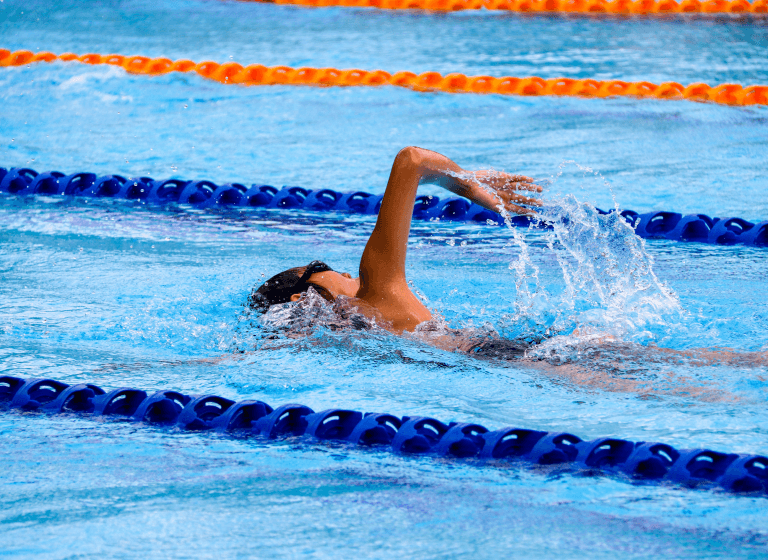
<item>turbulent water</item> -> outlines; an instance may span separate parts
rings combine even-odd
[[[520,251],[520,256],[509,264],[515,272],[518,298],[510,322],[527,321],[546,328],[549,333],[595,332],[633,340],[654,336],[645,328],[652,325],[675,326],[683,310],[675,293],[658,279],[653,269],[653,259],[645,249],[645,243],[617,211],[602,215],[591,204],[581,202],[571,195],[554,201],[548,201],[541,214],[541,219],[553,227],[545,236],[548,251],[558,262],[561,278],[554,281],[561,288],[555,292],[546,287],[553,282],[551,278],[545,283],[540,282],[540,271],[530,257],[531,248],[520,231],[514,237]]]

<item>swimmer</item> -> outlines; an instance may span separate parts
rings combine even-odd
[[[406,147],[399,152],[394,161],[375,227],[362,254],[357,279],[348,273],[339,273],[321,261],[314,261],[307,266],[291,268],[272,277],[250,295],[249,306],[257,311],[267,311],[271,306],[301,299],[310,287],[328,301],[337,303],[341,301],[358,312],[375,321],[377,325],[395,333],[412,332],[419,325],[431,319],[432,314],[410,289],[405,272],[407,246],[416,194],[419,184],[434,183],[487,209],[498,211],[503,208],[512,213],[532,215],[541,204],[539,200],[520,192],[538,193],[543,190],[529,177],[485,170],[471,172],[463,169],[446,157],[435,152],[415,147]]]
[[[487,170],[469,172],[439,153],[415,147],[407,147],[400,151],[394,161],[375,227],[364,249],[357,279],[348,273],[338,273],[322,261],[314,261],[306,266],[292,268],[273,276],[251,294],[248,301],[250,308],[265,313],[271,306],[300,300],[311,289],[333,304],[333,311],[342,319],[353,318],[346,326],[355,326],[354,313],[362,314],[378,326],[399,335],[419,330],[420,340],[445,350],[466,353],[478,358],[497,360],[519,360],[528,356],[531,343],[526,340],[508,340],[492,336],[475,335],[452,329],[431,329],[432,314],[410,289],[405,274],[406,254],[414,203],[419,183],[433,183],[493,211],[503,208],[511,213],[533,215],[542,203],[536,198],[520,192],[539,193],[543,190],[529,177]],[[578,329],[571,334],[578,341],[582,337],[586,348],[600,348],[605,355],[626,362],[645,356],[653,361],[677,363],[682,359],[693,366],[720,364],[738,364],[745,367],[765,367],[768,363],[768,351],[744,353],[728,349],[698,349],[685,351],[625,344],[608,335],[584,336]],[[584,370],[570,364],[573,379],[583,377]]]

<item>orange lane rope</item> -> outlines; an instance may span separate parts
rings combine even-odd
[[[260,85],[351,86],[397,86],[419,91],[537,96],[548,95],[599,98],[618,96],[665,99],[682,99],[731,105],[768,105],[768,86],[754,85],[746,87],[736,84],[708,85],[700,82],[684,86],[675,82],[656,84],[650,82],[602,81],[586,79],[528,77],[524,78],[510,77],[472,76],[456,73],[445,75],[435,72],[417,74],[410,72],[389,73],[381,70],[369,71],[357,69],[343,70],[332,68],[293,68],[286,66],[268,67],[256,64],[244,67],[236,62],[221,64],[210,61],[196,63],[190,60],[173,61],[167,58],[152,58],[137,56],[87,54],[79,56],[72,53],[57,55],[48,52],[14,51],[0,49],[0,67],[21,66],[35,62],[78,61],[88,64],[107,64],[120,66],[130,73],[156,75],[172,72],[195,72],[205,78],[227,84]]]
[[[335,6],[358,7],[372,7],[380,9],[414,9],[445,12],[454,11],[486,9],[528,13],[539,13],[602,14],[648,16],[674,14],[731,14],[751,16],[768,16],[768,0],[755,0],[751,2],[744,0],[683,0],[679,2],[675,0],[614,0],[609,2],[605,0],[251,0],[279,4],[291,4],[318,7]]]

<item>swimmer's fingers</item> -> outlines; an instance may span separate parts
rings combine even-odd
[[[535,216],[538,214],[534,209],[524,207],[512,204],[505,204],[506,211],[520,215],[524,215]]]
[[[503,172],[484,170],[472,172],[476,181],[495,190],[502,190],[509,191],[524,190],[538,192],[542,192],[542,187],[534,183],[534,179],[527,176],[519,175],[515,175]]]
[[[523,190],[541,193],[543,191],[543,187],[539,185],[532,182],[525,182],[523,183],[514,183],[516,190]]]
[[[489,209],[499,213],[502,208],[509,212],[522,215],[537,215],[535,208],[542,206],[541,202],[533,198],[526,197],[515,193],[508,193],[497,190],[494,194],[483,192],[481,196],[475,197],[471,200]]]
[[[516,190],[524,190],[536,192],[542,192],[542,187],[534,182],[535,180],[529,177],[516,175],[511,175],[506,181],[506,187]]]
[[[498,197],[506,210],[513,213],[523,215],[538,215],[536,208],[541,207],[543,203],[537,199],[513,193],[503,192],[497,192]]]
[[[534,193],[542,192],[542,187],[534,183],[530,177],[519,175],[513,175],[502,172],[483,170],[472,172],[474,180],[469,184],[470,191],[468,195],[463,195],[484,207],[498,212],[500,205],[508,211],[523,215],[536,215],[536,208],[541,207],[542,203],[535,197],[522,195],[519,191]]]
[[[505,204],[513,204],[540,207],[542,206],[542,202],[536,198],[523,196],[514,192],[509,192],[499,191],[497,194]]]
[[[492,179],[491,185],[498,189],[509,190],[523,190],[537,192],[542,192],[542,187],[536,184],[534,179],[530,177],[521,175],[514,175],[506,173],[498,173],[494,176],[487,177]]]

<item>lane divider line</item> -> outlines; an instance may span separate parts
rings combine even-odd
[[[636,442],[614,437],[603,437],[587,441],[567,432],[549,432],[513,427],[492,430],[475,423],[444,423],[434,418],[421,416],[399,417],[384,413],[367,413],[346,409],[329,409],[316,412],[308,406],[291,403],[274,408],[261,400],[234,401],[214,394],[188,395],[170,389],[151,393],[128,386],[107,391],[93,384],[69,385],[53,379],[1,376],[0,381],[0,409],[14,409],[29,413],[64,414],[114,418],[183,431],[215,431],[241,438],[250,436],[266,441],[301,437],[310,441],[346,443],[350,447],[387,450],[396,455],[421,455],[473,462],[478,467],[484,465],[502,467],[514,462],[534,466],[561,465],[586,474],[614,474],[639,483],[671,483],[689,488],[716,489],[759,497],[768,493],[768,456],[720,452],[708,449],[678,449],[661,442]]]
[[[295,210],[339,212],[374,215],[379,213],[382,196],[360,191],[344,193],[315,184],[312,190],[298,186],[285,186],[281,189],[270,185],[256,184],[249,186],[239,183],[217,184],[207,180],[187,180],[177,179],[155,180],[149,177],[127,178],[120,175],[106,175],[99,177],[92,173],[82,172],[66,175],[58,171],[40,172],[27,168],[0,168],[0,195],[31,196],[76,196],[121,199],[156,205],[180,204],[202,209],[266,208],[289,211]],[[703,214],[684,215],[675,212],[657,211],[641,214],[625,208],[620,214],[633,228],[638,236],[645,238],[724,245],[743,245],[768,248],[768,220],[754,223],[738,217],[713,217]],[[505,217],[460,197],[442,198],[430,195],[416,196],[413,212],[413,219],[436,221],[466,222],[490,225],[545,229],[552,228],[552,223],[529,216],[519,215]],[[597,213],[605,215],[615,212],[595,208]]]
[[[738,106],[768,105],[768,86],[762,85],[743,86],[731,83],[713,86],[703,83],[695,83],[685,86],[676,82],[657,84],[645,81],[637,82],[566,78],[467,76],[460,73],[441,74],[437,72],[426,72],[419,74],[403,71],[392,74],[381,70],[348,69],[277,66],[269,67],[258,64],[244,66],[235,62],[220,64],[213,61],[196,62],[184,59],[174,61],[165,57],[153,58],[138,56],[63,53],[59,55],[50,52],[14,51],[0,48],[0,67],[22,66],[38,62],[75,61],[91,65],[106,64],[118,66],[133,74],[160,75],[172,72],[195,72],[205,78],[225,84],[252,85],[286,85],[328,87],[340,86],[345,87],[360,86],[373,87],[390,85],[425,92],[492,94],[524,96],[570,96],[588,98],[629,97],[696,101]]]
[[[765,17],[768,13],[768,0],[756,0],[752,2],[745,0],[683,0],[679,3],[675,0],[520,0],[240,0],[287,5],[298,5],[312,7],[367,7],[385,10],[421,10],[437,12],[449,12],[481,9],[534,14],[586,14],[592,16],[610,15],[659,17],[682,14],[705,14],[709,15],[724,14],[752,17]]]

